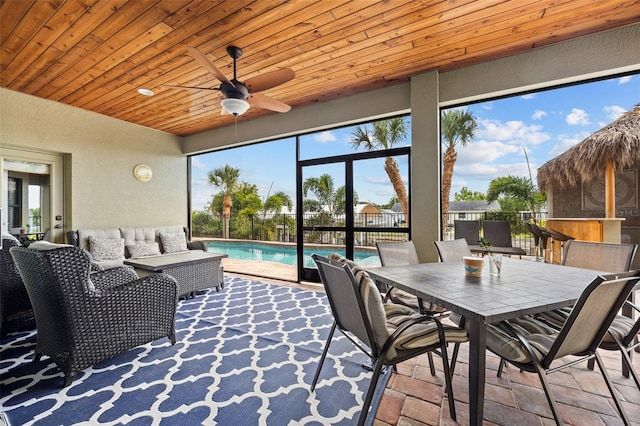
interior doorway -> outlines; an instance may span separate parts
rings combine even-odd
[[[49,241],[63,243],[65,230],[64,223],[64,184],[63,177],[64,157],[58,154],[34,152],[13,148],[2,147],[0,154],[0,170],[2,178],[0,181],[2,214],[2,232],[14,235],[24,243],[37,240],[45,239]]]

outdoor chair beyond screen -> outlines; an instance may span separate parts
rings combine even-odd
[[[391,303],[385,305],[375,284],[366,272],[356,267],[352,270],[349,264],[335,261],[313,254],[334,317],[334,321],[313,380],[311,391],[315,388],[334,333],[337,328],[375,363],[371,380],[357,425],[363,425],[367,418],[369,410],[383,366],[391,366],[424,353],[438,350],[443,360],[443,367],[451,419],[456,420],[453,391],[447,357],[447,341],[466,341],[466,332],[455,327],[444,325],[431,316],[419,314],[407,307]],[[371,412],[371,416],[375,417],[375,412]]]
[[[505,220],[485,220],[483,223],[483,239],[491,244],[491,249],[494,253],[498,253],[511,256],[514,255],[521,257],[522,255],[526,255],[526,251],[519,247],[514,247],[512,243],[511,230],[510,222]]]
[[[166,336],[175,344],[175,319],[178,287],[175,279],[165,274],[156,274],[140,279],[131,268],[121,267],[93,273],[90,280],[91,263],[89,253],[76,247],[39,242],[26,247],[12,247],[11,253],[19,270],[33,306],[37,332],[34,362],[44,355],[51,357],[65,375],[64,386],[70,385],[76,373],[90,366],[141,345]]]
[[[640,278],[640,271],[596,277],[585,289],[570,313],[561,330],[547,329],[544,324],[530,317],[487,325],[487,348],[491,351],[522,370],[538,374],[557,425],[563,424],[556,402],[548,383],[547,374],[579,363],[595,357],[604,379],[625,424],[630,424],[597,349],[608,330],[617,313]],[[552,362],[567,356],[575,356],[580,357],[564,364],[551,368]]]
[[[638,244],[624,244],[604,243],[570,240],[567,244],[563,261],[564,265],[612,273],[630,271],[637,250]],[[638,375],[631,364],[632,349],[640,344],[635,342],[640,328],[640,317],[634,323],[632,311],[637,310],[640,314],[640,309],[634,304],[632,300],[628,300],[623,308],[623,312],[629,316],[617,315],[612,324],[610,332],[605,335],[600,347],[607,350],[620,351],[622,355],[622,373],[627,378],[630,372],[640,390],[640,382]],[[564,323],[569,315],[571,308],[565,308],[538,315],[538,318],[559,329]],[[591,359],[588,364],[589,368],[594,369],[594,363]]]
[[[549,235],[542,230],[544,229],[534,223],[529,223],[529,222],[525,224],[526,230],[532,234],[534,238],[534,242],[535,250],[536,261],[545,261],[548,241]]]
[[[480,253],[484,253],[485,250],[478,244],[480,237],[480,225],[479,221],[469,220],[454,220],[454,239],[464,238],[472,252]]]

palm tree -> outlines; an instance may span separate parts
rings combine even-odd
[[[453,110],[445,111],[442,117],[441,128],[443,142],[445,149],[443,163],[442,192],[442,221],[443,233],[446,231],[449,206],[449,202],[453,172],[455,163],[457,159],[456,145],[464,146],[468,143],[473,142],[474,133],[477,127],[477,123],[476,119],[468,109],[466,110]]]
[[[292,210],[293,206],[293,202],[290,196],[282,191],[278,191],[272,195],[268,196],[262,204],[262,209],[265,213],[268,211],[272,211],[276,213],[280,213],[283,207],[285,206]]]
[[[322,174],[319,178],[311,177],[305,180],[303,184],[303,191],[305,198],[310,190],[314,194],[319,203],[323,208],[325,205],[330,216],[334,213],[336,205],[336,193],[333,178],[328,174]]]
[[[373,130],[367,127],[357,127],[354,132],[351,139],[352,146],[356,149],[362,147],[367,151],[372,151],[382,149],[389,149],[406,139],[408,131],[406,122],[403,117],[398,117],[393,119],[383,120],[372,123]],[[409,219],[408,200],[406,189],[396,161],[391,157],[386,157],[384,168],[393,186],[404,214],[407,224]]]
[[[487,201],[490,202],[498,200],[500,195],[505,195],[513,200],[512,204],[514,211],[527,210],[532,210],[534,222],[536,221],[535,213],[545,200],[545,196],[535,188],[531,180],[523,177],[510,176],[495,178],[490,182],[487,194]]]
[[[232,194],[238,184],[240,169],[226,165],[209,172],[208,177],[209,184],[221,189],[223,194],[223,204],[222,208],[223,224],[223,238],[229,238],[229,221],[232,205],[233,207]]]

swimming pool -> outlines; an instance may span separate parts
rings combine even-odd
[[[230,258],[234,259],[277,262],[289,265],[297,265],[297,250],[295,246],[264,243],[253,241],[207,241],[207,251],[223,254],[227,254]],[[376,251],[355,250],[354,254],[355,262],[360,265],[365,266],[380,266],[380,261]],[[313,254],[318,254],[322,256],[328,256],[329,254],[340,250],[328,248],[307,247],[304,253],[304,267],[309,268],[315,268],[316,266],[311,256]]]

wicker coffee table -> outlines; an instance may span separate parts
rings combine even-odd
[[[218,292],[223,285],[223,269],[221,265],[221,259],[228,257],[226,254],[218,254],[195,250],[167,255],[142,258],[130,259],[126,259],[124,263],[138,269],[157,273],[162,272],[172,276],[178,281],[179,287],[179,294],[193,297],[197,291],[215,287]]]

